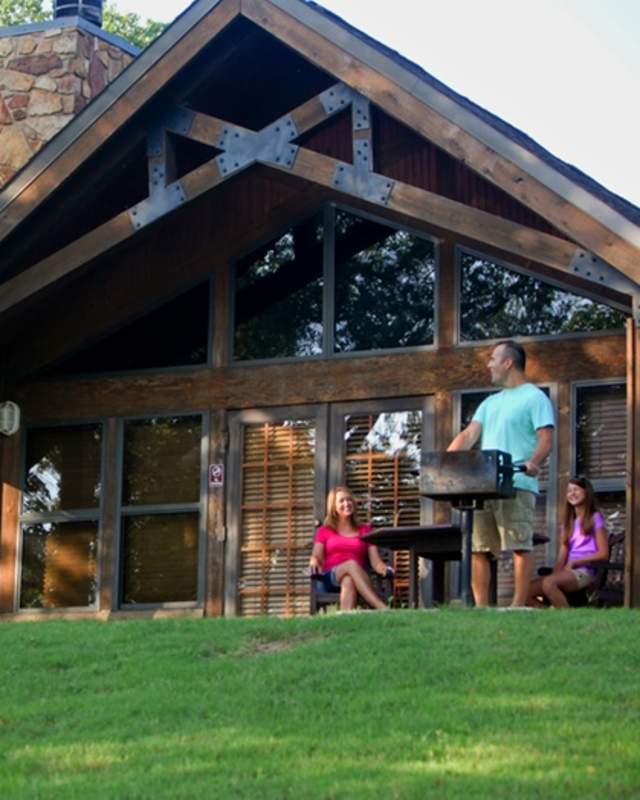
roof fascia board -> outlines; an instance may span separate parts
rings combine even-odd
[[[73,120],[66,126],[20,171],[0,194],[0,214],[69,147],[116,102],[125,94],[127,90],[147,72],[182,38],[205,16],[224,0],[200,0],[195,3],[149,46]]]
[[[370,67],[384,74],[420,101],[428,105],[456,126],[461,127],[495,152],[507,159],[561,197],[598,221],[635,246],[640,246],[640,229],[609,206],[561,174],[530,151],[515,142],[406,69],[390,58],[300,0],[267,0],[273,5],[330,40]]]

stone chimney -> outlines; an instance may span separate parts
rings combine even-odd
[[[0,28],[0,189],[57,133],[118,75],[137,56],[138,48],[101,29],[102,0],[55,0],[55,19],[47,22]]]

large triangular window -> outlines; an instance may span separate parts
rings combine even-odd
[[[618,330],[624,327],[625,317],[623,313],[601,302],[557,287],[525,273],[510,269],[486,257],[462,251],[459,258],[460,302],[460,341],[474,341],[504,338],[553,335]]]
[[[60,363],[54,371],[58,374],[101,373],[200,365],[207,363],[209,328],[209,313],[211,305],[210,285],[206,282],[197,286],[82,351]]]

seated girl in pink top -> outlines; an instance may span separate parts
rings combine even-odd
[[[359,595],[373,608],[382,610],[387,607],[375,592],[365,568],[367,557],[373,569],[380,575],[386,575],[389,569],[380,556],[376,546],[368,544],[360,538],[372,530],[371,525],[362,525],[358,522],[353,494],[345,487],[339,486],[332,489],[328,494],[325,520],[323,525],[317,529],[309,564],[311,574],[316,575],[321,579],[327,591],[340,591],[340,610],[354,610]]]
[[[569,605],[566,594],[577,591],[592,584],[597,571],[588,563],[594,560],[607,560],[609,555],[607,531],[603,517],[596,507],[593,487],[589,480],[583,477],[570,479],[567,487],[565,513],[557,559],[551,574],[532,581],[529,592],[528,605],[541,607],[543,596],[547,598],[555,608],[563,608]]]

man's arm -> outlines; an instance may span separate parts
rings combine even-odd
[[[545,462],[551,451],[553,443],[554,428],[549,426],[536,429],[537,444],[533,454],[524,464],[526,468],[526,474],[533,477],[537,476],[543,463]]]
[[[470,450],[478,440],[480,437],[482,427],[481,423],[476,420],[472,420],[467,427],[456,436],[448,446],[447,451],[451,451]]]

